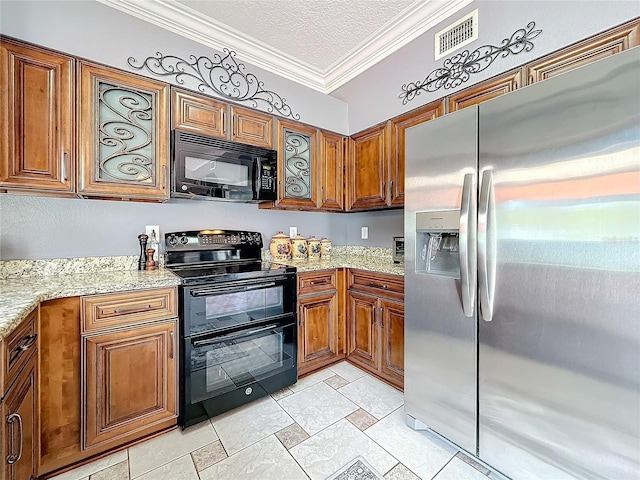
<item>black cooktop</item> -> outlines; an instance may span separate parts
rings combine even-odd
[[[296,272],[296,268],[287,265],[258,261],[220,263],[216,264],[179,266],[168,267],[173,273],[179,276],[183,279],[183,284],[213,283],[249,279],[280,275]]]

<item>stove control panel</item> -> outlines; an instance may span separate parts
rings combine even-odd
[[[257,232],[211,229],[207,230],[165,233],[165,241],[167,248],[171,250],[192,249],[214,249],[217,247],[228,247],[253,246],[262,247],[262,238],[261,233]]]

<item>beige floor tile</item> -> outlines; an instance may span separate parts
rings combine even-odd
[[[372,426],[379,420],[361,408],[346,417],[347,421],[348,420],[362,431],[363,431]]]
[[[336,389],[340,388],[348,384],[349,382],[340,376],[339,375],[336,375],[324,380],[324,382],[333,388]]]
[[[127,459],[125,461],[118,463],[96,473],[89,476],[90,480],[129,480],[129,465]]]
[[[51,480],[79,480],[89,476],[94,473],[98,472],[123,461],[127,460],[127,450],[125,449],[98,460],[59,475],[52,478]]]
[[[200,480],[190,455],[186,455],[134,479],[137,480]]]
[[[464,461],[457,457],[454,457],[451,461],[447,463],[445,467],[435,476],[434,480],[457,480],[461,479],[468,480],[487,480],[488,477]]]
[[[335,375],[335,373],[328,369],[324,369],[309,375],[303,378],[298,380],[298,382],[294,384],[289,387],[292,391],[297,392],[323,381]]]
[[[272,398],[277,401],[288,396],[293,394],[294,393],[290,388],[286,387],[285,388],[271,394]]]
[[[285,447],[285,448],[289,449],[305,440],[309,437],[308,433],[299,425],[295,423],[275,433],[276,436]]]
[[[352,382],[368,374],[365,371],[345,361],[338,363],[330,366],[329,369],[349,382]]]
[[[432,479],[451,459],[457,452],[457,450],[433,434],[428,432],[416,431],[406,425],[406,416],[403,408],[399,408],[391,414],[379,421],[364,432],[368,436],[422,479]]]
[[[129,460],[131,477],[135,478],[186,455],[203,446],[215,442],[218,438],[210,422],[205,421],[184,430],[177,429],[129,448]]]
[[[397,464],[397,460],[346,419],[343,419],[289,450],[291,454],[312,480],[321,480],[337,471],[358,456],[362,456],[374,469],[383,475]]]
[[[308,480],[307,476],[300,467],[274,435],[272,435],[260,441],[200,472],[200,480],[254,480],[258,479],[265,480]]]
[[[198,472],[224,459],[228,456],[220,441],[214,442],[190,453],[196,468]]]
[[[404,401],[404,397],[402,392],[369,375],[367,375],[339,389],[339,392],[363,409],[378,419],[382,418],[403,405]]]
[[[257,442],[295,422],[273,398],[268,396],[213,418],[212,422],[219,436],[225,450],[229,456]],[[293,395],[282,400],[293,397]]]
[[[283,399],[279,403],[285,410],[309,435],[313,435],[358,409],[356,405],[322,381]]]

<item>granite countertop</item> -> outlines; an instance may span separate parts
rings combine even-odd
[[[0,262],[0,342],[41,302],[52,299],[132,290],[180,285],[181,279],[162,267],[153,271],[139,271],[135,269],[137,265],[137,257],[128,256],[124,257],[98,257],[43,260],[21,260]],[[391,257],[385,249],[354,247],[340,247],[328,258],[315,261],[291,261],[287,263],[296,267],[299,273],[325,269],[346,268],[354,268],[387,274],[404,275],[404,264],[393,264]]]
[[[0,340],[4,339],[40,302],[52,299],[94,294],[160,287],[175,286],[180,284],[180,279],[164,268],[152,271],[127,270],[123,271],[105,271],[57,275],[25,276],[19,276],[0,279]]]

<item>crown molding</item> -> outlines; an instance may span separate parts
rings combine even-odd
[[[323,93],[328,94],[338,88],[473,1],[474,0],[452,0],[445,2],[434,0],[428,0],[408,8],[381,31],[368,38],[337,62],[325,70],[318,69],[239,31],[210,18],[204,19],[200,13],[173,0],[97,0],[101,3],[136,17],[221,52],[226,48],[235,52],[238,59]]]

